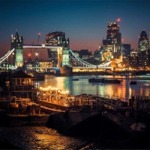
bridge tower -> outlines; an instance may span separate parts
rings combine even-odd
[[[62,60],[62,66],[70,66],[70,62],[69,51],[70,50],[69,47],[69,38],[65,41],[67,42],[63,45],[63,49]]]
[[[23,38],[21,35],[20,37],[17,31],[14,36],[12,33],[11,38],[11,48],[15,48],[13,62],[16,67],[22,67],[24,63],[23,58]]]
[[[57,32],[48,33],[46,36],[46,44],[50,45],[51,46],[57,46],[55,47],[59,46],[59,48],[57,48],[56,52],[51,52],[53,51],[51,50],[48,51],[48,52],[52,57],[53,55],[53,59],[53,60],[57,62],[57,66],[60,67],[66,66],[70,66],[69,53],[69,39],[70,38],[66,39],[65,34],[64,32],[56,31]],[[57,58],[55,57],[54,56],[56,56],[57,55]],[[57,53],[55,54],[53,53]]]

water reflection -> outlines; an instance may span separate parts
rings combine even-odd
[[[23,150],[58,150],[79,149],[81,146],[86,144],[87,142],[88,141],[78,139],[71,137],[66,136],[59,134],[56,130],[42,126],[33,126],[27,127],[29,126],[26,126],[22,127],[14,127],[10,128],[2,127],[0,129],[0,143],[5,142],[7,142]]]
[[[132,96],[150,96],[150,81],[148,80],[142,80],[142,77],[141,79],[137,81],[137,85],[130,85],[130,81],[135,79],[133,78],[125,78],[121,76],[115,77],[118,78],[122,81],[121,84],[103,84],[99,83],[93,84],[94,83],[89,83],[88,80],[92,76],[74,76],[64,77],[58,76],[60,77],[50,76],[46,76],[45,80],[44,82],[40,81],[40,85],[45,86],[49,86],[56,87],[62,90],[68,90],[71,95],[90,94],[94,95],[111,97],[120,98],[123,100],[127,100]],[[114,76],[105,76],[105,78],[111,78]],[[96,76],[99,77],[104,78],[104,76]],[[74,79],[80,79],[78,80],[72,80]]]

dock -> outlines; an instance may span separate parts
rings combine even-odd
[[[49,124],[52,117],[52,121],[56,120],[57,124],[61,123],[58,121],[62,121],[62,128],[65,127],[67,131],[67,129],[95,115],[99,114],[108,119],[113,123],[121,127],[130,133],[139,132],[146,130],[150,123],[146,121],[149,117],[150,105],[150,99],[147,97],[140,98],[138,97],[133,97],[127,101],[122,100],[117,98],[118,99],[107,97],[103,97],[91,95],[83,94],[75,96],[70,95],[67,93],[58,93],[58,89],[57,91],[48,91],[50,92],[41,91],[37,101],[30,103],[30,113],[26,106],[25,110],[22,107],[21,111],[16,104],[11,106],[17,106],[9,110],[10,113],[6,114],[4,107],[6,108],[7,103],[5,100],[1,100],[0,106],[1,108],[1,115],[3,114],[9,120],[8,124],[15,123],[19,120],[18,124],[37,124],[42,125],[46,124],[49,120]],[[141,127],[135,127],[140,124]]]

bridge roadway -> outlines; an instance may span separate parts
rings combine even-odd
[[[24,45],[23,47],[24,49],[28,48],[32,48],[34,49],[37,48],[35,49],[45,48],[58,49],[62,49],[64,47],[60,46],[56,46],[41,44],[43,45]]]

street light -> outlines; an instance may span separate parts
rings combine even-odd
[[[9,96],[8,100],[10,100],[10,81],[7,79],[5,82],[5,84],[7,88],[8,96]]]

